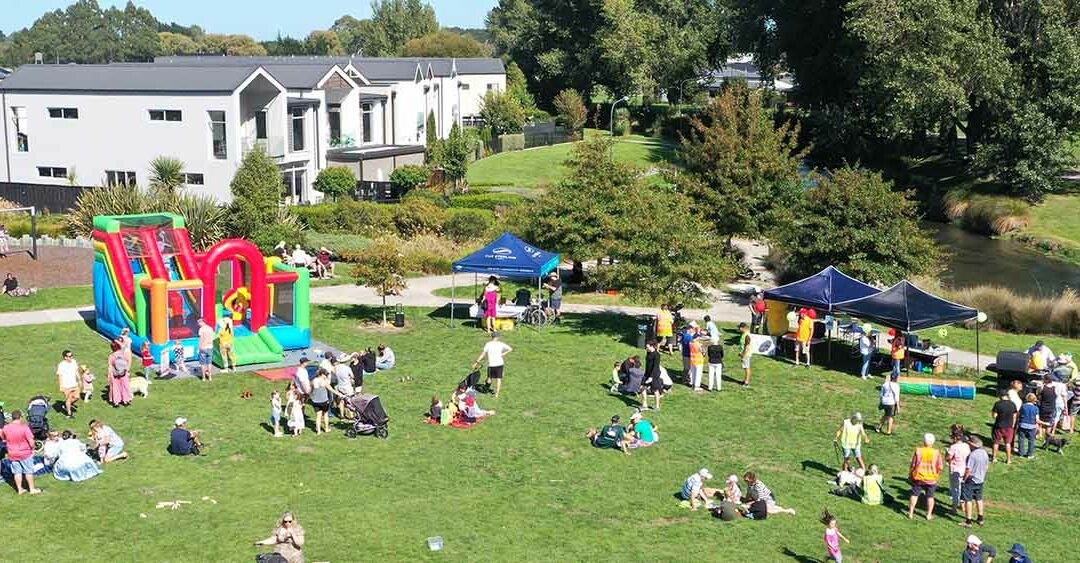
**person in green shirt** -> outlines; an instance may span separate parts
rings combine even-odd
[[[619,415],[614,415],[611,419],[610,424],[605,426],[598,431],[595,429],[590,429],[586,435],[594,446],[600,448],[621,449],[625,455],[631,455],[626,440],[626,430],[620,423],[620,419]]]
[[[658,441],[658,435],[655,427],[650,421],[643,418],[640,412],[635,412],[631,418],[632,429],[637,439],[635,446],[648,446]]]
[[[746,387],[750,386],[751,377],[751,344],[750,329],[746,323],[740,323],[738,327],[740,334],[740,354],[741,362],[744,373],[744,380],[741,386]]]

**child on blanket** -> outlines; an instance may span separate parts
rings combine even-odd
[[[487,411],[479,407],[474,396],[469,395],[465,397],[464,402],[465,407],[462,412],[463,417],[466,422],[473,423],[477,422],[481,418],[496,414],[494,410]]]
[[[432,396],[431,403],[427,417],[433,423],[441,423],[443,406],[441,401],[437,394]]]

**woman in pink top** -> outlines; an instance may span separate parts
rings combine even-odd
[[[958,512],[960,505],[961,484],[963,476],[965,472],[967,459],[971,451],[966,439],[966,433],[962,427],[952,429],[952,436],[953,444],[948,448],[946,456],[949,464],[950,480],[950,493],[953,511]]]
[[[490,276],[483,295],[485,306],[483,313],[485,329],[489,332],[495,332],[495,320],[497,316],[497,308],[499,299],[500,287],[498,279],[494,276]]]
[[[21,411],[16,410],[11,413],[11,421],[0,430],[0,436],[6,444],[7,454],[19,496],[26,493],[35,494],[42,492],[35,487],[33,462],[34,442],[33,433],[29,427],[22,419]],[[27,489],[22,488],[24,477],[27,484]]]
[[[133,395],[130,386],[129,374],[130,366],[125,357],[125,353],[118,342],[113,341],[113,352],[108,358],[109,390],[109,401],[113,406],[129,405],[133,399]]]

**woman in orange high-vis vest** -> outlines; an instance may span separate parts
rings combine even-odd
[[[704,367],[704,355],[702,347],[702,338],[696,337],[690,342],[690,367],[691,371],[690,378],[690,382],[693,389],[698,392],[702,391],[700,386]]]
[[[908,519],[913,519],[916,505],[919,497],[925,494],[927,501],[927,520],[933,519],[934,501],[934,496],[943,466],[943,458],[939,450],[934,447],[935,436],[928,432],[924,437],[923,445],[916,449],[912,458],[911,471],[912,488],[909,503]]]

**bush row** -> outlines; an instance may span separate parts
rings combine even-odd
[[[323,204],[296,208],[296,212],[303,224],[311,231],[322,233],[339,233],[372,238],[387,235],[399,235],[405,237],[413,237],[426,234],[444,235],[457,242],[487,237],[496,229],[496,216],[491,210],[471,208],[444,208],[423,197],[412,197],[398,205],[386,205],[367,202],[346,201],[334,204]]]
[[[393,234],[378,238],[376,242],[389,242],[405,257],[406,267],[409,271],[429,275],[451,274],[453,261],[481,247],[483,243],[479,241],[464,243],[455,242],[447,238],[431,234],[424,234],[405,239],[399,235]],[[341,262],[357,263],[364,259],[366,253],[362,249],[339,252]]]

